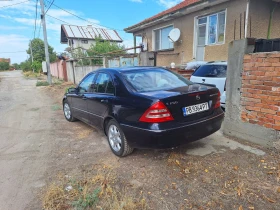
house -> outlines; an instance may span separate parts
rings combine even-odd
[[[148,52],[154,52],[156,57],[156,65],[161,66],[169,66],[173,61],[177,65],[196,60],[199,61],[227,60],[228,48],[229,43],[234,40],[252,37],[253,38],[280,38],[280,0],[185,0],[175,6],[125,29],[126,32],[133,33],[134,37],[142,37],[143,43]],[[178,41],[173,42],[168,38],[170,31],[177,27],[180,31],[180,37]]]
[[[10,64],[8,65],[11,65],[11,61],[10,58],[0,58],[0,62],[6,62]]]
[[[61,39],[60,39],[62,44],[67,44],[68,46],[69,47],[65,50],[70,52],[78,48],[85,50],[89,49],[92,44],[94,44],[96,39],[98,38],[105,41],[111,41],[109,42],[119,43],[123,42],[122,38],[121,38],[117,32],[118,31],[108,29],[100,28],[96,28],[91,25],[85,26],[65,25],[61,25]]]

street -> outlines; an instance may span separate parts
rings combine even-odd
[[[61,108],[61,100],[65,90],[65,86],[36,87],[36,80],[24,78],[21,71],[0,72],[0,149],[0,209],[7,210],[32,209],[71,209],[73,200],[63,197],[59,201],[54,199],[48,191],[51,184],[55,183],[59,185],[62,177],[72,178],[66,181],[74,186],[73,180],[82,180],[98,175],[97,172],[110,169],[110,174],[114,174],[114,180],[111,184],[107,176],[105,186],[112,185],[112,190],[122,194],[122,196],[112,202],[120,202],[128,197],[140,202],[136,199],[145,199],[145,209],[237,209],[242,205],[244,210],[253,207],[257,209],[279,209],[279,192],[277,195],[277,174],[279,153],[271,151],[259,146],[226,138],[219,132],[209,137],[177,149],[171,150],[137,150],[128,157],[120,158],[114,156],[110,150],[105,137],[102,133],[80,122],[69,123],[64,118]],[[105,201],[109,197],[104,197],[100,194],[99,198],[103,209],[111,209]],[[104,187],[104,180],[100,185],[93,183],[98,187]],[[60,188],[64,191],[65,183]],[[67,195],[67,191],[63,192]]]

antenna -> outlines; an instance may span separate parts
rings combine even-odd
[[[169,38],[172,43],[173,41],[173,43],[178,41],[180,37],[181,33],[179,29],[177,28],[175,28],[171,30],[168,37]]]

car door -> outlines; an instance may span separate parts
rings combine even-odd
[[[95,73],[91,73],[84,78],[78,86],[76,94],[72,95],[71,106],[71,107],[74,112],[75,117],[79,118],[81,120],[87,122],[85,123],[89,123],[89,118],[87,101],[87,97],[88,93],[92,92],[93,88],[93,84],[95,75]]]
[[[94,85],[94,89],[93,93],[88,94],[88,110],[90,114],[90,120],[92,125],[98,127],[102,127],[102,125],[105,115],[110,107],[115,97],[115,87],[114,87],[112,79],[109,73],[101,72],[96,76],[96,79]]]

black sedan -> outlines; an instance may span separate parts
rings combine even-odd
[[[97,127],[103,130],[108,139],[109,144],[113,153],[118,156],[125,156],[131,153],[134,148],[170,148],[179,146],[205,137],[219,130],[223,120],[224,114],[220,107],[220,93],[218,89],[214,87],[193,83],[183,77],[163,68],[155,67],[133,67],[131,68],[118,68],[102,69],[92,72],[85,77],[76,88],[70,88],[65,95],[63,99],[63,107],[65,118],[71,122],[78,119],[92,126]]]

